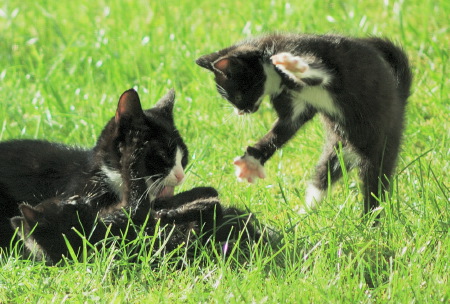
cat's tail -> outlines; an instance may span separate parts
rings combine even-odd
[[[407,55],[405,53],[401,47],[397,46],[387,39],[373,37],[365,40],[381,52],[383,57],[390,65],[393,69],[397,80],[397,85],[398,91],[402,101],[406,103],[407,98],[409,97],[411,93],[410,91],[412,83],[412,74]]]

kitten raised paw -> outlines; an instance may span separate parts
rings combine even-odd
[[[299,56],[295,56],[289,53],[279,53],[271,57],[272,63],[280,70],[285,74],[294,80],[298,80],[302,78],[303,74],[309,69],[309,65]]]
[[[259,178],[264,179],[266,176],[264,168],[261,164],[259,160],[249,155],[245,155],[244,157],[239,157],[234,160],[234,164],[236,167],[236,175],[240,181],[246,180],[250,183],[254,183]]]

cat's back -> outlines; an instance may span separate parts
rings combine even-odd
[[[79,175],[88,168],[91,156],[91,151],[50,142],[43,140],[9,140],[11,141],[0,142],[0,194],[11,198],[15,201],[25,201],[32,204],[37,203],[43,198],[51,197],[58,194],[56,189],[65,189],[65,184],[74,176]]]
[[[85,161],[89,156],[89,150],[84,149],[51,142],[43,140],[32,140],[24,139],[22,140],[13,140],[2,142],[0,142],[0,168],[11,166],[17,167],[24,166],[29,166],[30,169],[36,168],[40,165],[51,163],[61,163],[68,164],[66,163]]]
[[[248,44],[253,45],[266,51],[267,55],[272,55],[279,52],[287,52],[308,54],[311,55],[341,53],[351,50],[369,51],[368,52],[376,51],[366,39],[339,35],[335,34],[323,34],[319,35],[314,34],[288,33],[274,33],[272,34],[267,34],[247,40],[240,44],[244,45]]]

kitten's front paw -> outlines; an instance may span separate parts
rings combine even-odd
[[[243,157],[239,157],[235,158],[234,163],[236,167],[236,175],[240,181],[246,180],[250,183],[254,183],[259,178],[265,178],[266,176],[264,168],[261,164],[259,160],[252,156],[246,155]]]
[[[309,67],[308,63],[305,62],[301,57],[293,55],[289,53],[279,53],[271,57],[272,63],[281,71],[288,76],[294,80],[300,80],[304,74],[308,71]]]

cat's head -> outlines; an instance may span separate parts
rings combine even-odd
[[[266,77],[263,66],[262,57],[262,53],[258,48],[245,45],[241,45],[224,49],[201,57],[195,61],[198,65],[214,73],[218,92],[236,108],[238,114],[252,113],[257,111],[262,100]]]
[[[79,203],[77,199],[62,202],[58,199],[49,199],[34,207],[27,204],[21,204],[19,208],[22,215],[11,218],[11,224],[14,229],[18,229],[18,234],[24,242],[26,247],[33,256],[39,260],[45,260],[49,264],[53,264],[61,260],[63,256],[69,257],[67,241],[76,253],[82,246],[82,239],[79,233],[88,235],[90,231],[84,231],[84,229],[91,229],[95,221],[96,214],[88,204],[84,203]]]
[[[142,198],[148,194],[149,199],[162,196],[172,196],[174,187],[182,183],[185,174],[184,170],[188,160],[188,151],[174,123],[173,114],[173,108],[175,100],[175,94],[173,90],[166,94],[153,108],[146,110],[142,109],[139,97],[135,90],[131,89],[121,95],[115,116],[107,125],[99,138],[95,148],[97,161],[101,163],[102,170],[109,180],[112,187],[121,198],[124,194],[128,183],[124,179],[130,176],[131,165],[134,171],[132,176],[135,180],[141,178],[145,180],[147,187],[146,193],[142,193]]]

